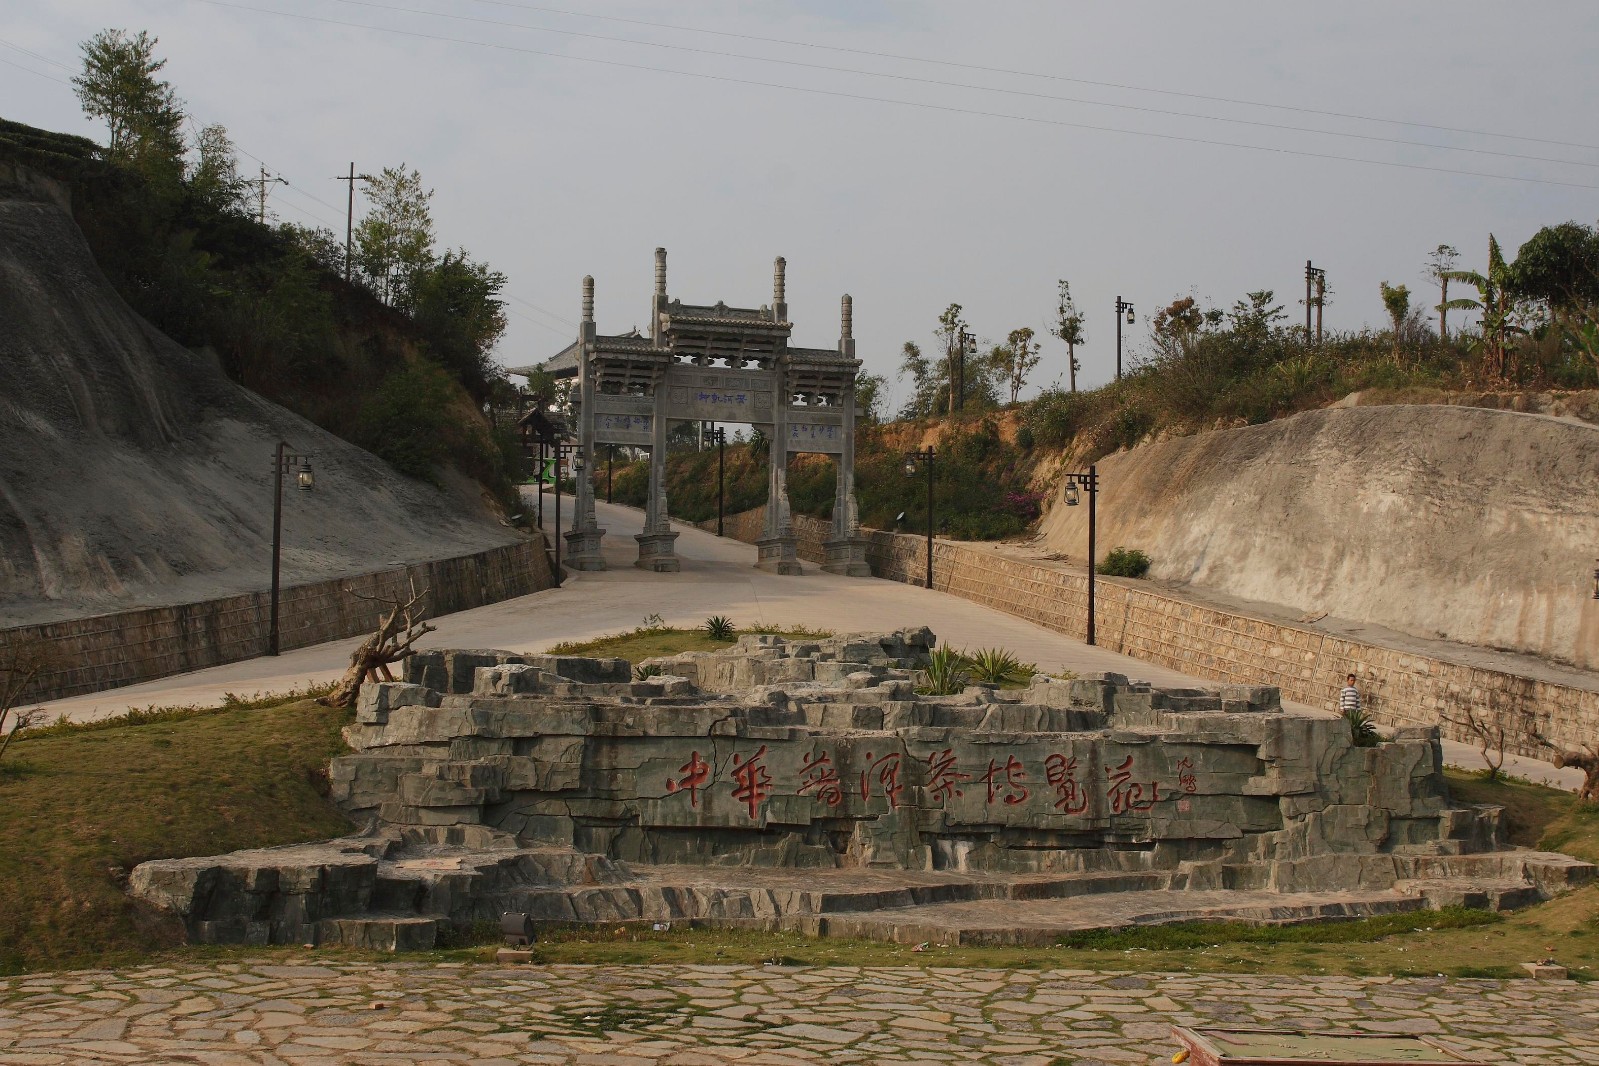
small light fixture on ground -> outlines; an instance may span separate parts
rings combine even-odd
[[[926,560],[925,588],[933,589],[934,476],[935,449],[930,445],[919,451],[906,454],[903,470],[907,477],[916,477],[925,465],[927,491]]]
[[[1096,466],[1091,464],[1086,472],[1069,472],[1063,475],[1065,479],[1063,496],[1066,506],[1078,506],[1080,502],[1080,488],[1088,491],[1088,558],[1086,644],[1096,645],[1096,532],[1098,479]]]

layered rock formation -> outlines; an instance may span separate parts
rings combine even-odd
[[[436,922],[469,923],[518,909],[544,921],[678,920],[754,922],[857,935],[923,935],[928,908],[994,900],[977,913],[951,913],[942,937],[1036,940],[1092,918],[1089,911],[1053,914],[1058,900],[1122,892],[1108,922],[1223,914],[1275,921],[1460,902],[1500,906],[1530,901],[1592,875],[1592,867],[1558,856],[1503,851],[1498,809],[1450,805],[1435,730],[1410,730],[1375,748],[1354,748],[1342,721],[1284,714],[1274,689],[1157,690],[1116,675],[1068,681],[1039,677],[1023,691],[974,686],[955,696],[920,696],[915,686],[933,635],[925,630],[812,642],[746,636],[735,649],[657,660],[663,674],[635,681],[626,661],[465,651],[426,652],[408,661],[404,682],[368,687],[347,737],[354,752],[332,763],[334,799],[369,826],[367,836],[306,848],[149,863],[134,871],[134,892],[182,914],[198,940],[344,941],[397,947],[430,939]]]

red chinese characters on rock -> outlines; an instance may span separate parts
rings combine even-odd
[[[801,796],[812,793],[829,807],[837,808],[842,802],[844,795],[839,776],[827,751],[812,753],[806,756],[801,767],[801,780],[796,794]]]
[[[668,779],[665,787],[669,794],[684,792],[688,793],[692,807],[697,808],[699,791],[709,782],[711,767],[696,749],[688,761],[679,768],[680,777]]]
[[[1107,795],[1110,801],[1112,814],[1121,814],[1133,811],[1149,811],[1160,798],[1158,781],[1148,782],[1149,794],[1145,799],[1145,784],[1131,781],[1133,756],[1129,755],[1121,764],[1113,768],[1109,766],[1104,767],[1107,778]]]
[[[987,803],[991,805],[996,799],[1002,797],[1005,805],[1018,805],[1025,802],[1031,794],[1025,784],[1026,774],[1023,763],[1016,756],[1010,755],[1002,766],[990,758],[987,771],[981,779],[987,788]]]
[[[1049,756],[1045,762],[1046,780],[1058,796],[1053,805],[1065,815],[1081,815],[1089,809],[1089,792],[1076,779],[1077,759],[1057,753]]]
[[[928,772],[928,790],[931,798],[940,801],[951,795],[960,799],[964,794],[963,790],[958,787],[960,783],[971,779],[971,775],[958,770],[957,759],[949,747],[940,752],[930,753],[927,758]]]
[[[767,745],[762,745],[756,752],[746,758],[734,754],[732,775],[734,782],[732,793],[733,799],[744,804],[751,819],[758,820],[760,805],[770,796],[772,789],[772,778],[763,761],[767,753]]]
[[[905,789],[901,781],[902,753],[894,752],[878,757],[871,752],[866,752],[867,767],[860,772],[860,795],[863,801],[870,799],[874,782],[880,788],[891,810],[897,810],[900,805],[899,798]]]
[[[1188,757],[1177,759],[1175,764],[1178,780],[1178,786],[1183,793],[1192,794],[1197,791],[1197,782],[1192,759]]]

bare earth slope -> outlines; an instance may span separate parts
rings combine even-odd
[[[305,493],[288,482],[284,507],[285,583],[384,569],[392,562],[449,557],[509,542],[516,537],[468,493],[457,499],[397,475],[378,459],[229,381],[213,361],[173,343],[132,312],[100,273],[69,211],[63,187],[23,169],[0,164],[0,627],[150,604],[183,602],[265,587],[270,560],[273,450],[279,439],[315,456],[316,489]]]
[[[1150,577],[1190,583],[1231,595],[1376,624],[1413,635],[1514,650],[1599,670],[1599,607],[1589,587],[1599,545],[1599,428],[1570,419],[1462,407],[1401,405],[1326,409],[1252,427],[1212,432],[1144,446],[1101,460],[1100,553],[1116,545],[1144,549],[1154,559]],[[1082,558],[1087,508],[1056,505],[1041,524],[1051,550]]]

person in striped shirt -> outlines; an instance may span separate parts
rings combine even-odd
[[[1346,685],[1340,690],[1338,705],[1340,713],[1346,716],[1361,709],[1361,698],[1356,685],[1356,675],[1352,673],[1346,676]]]

